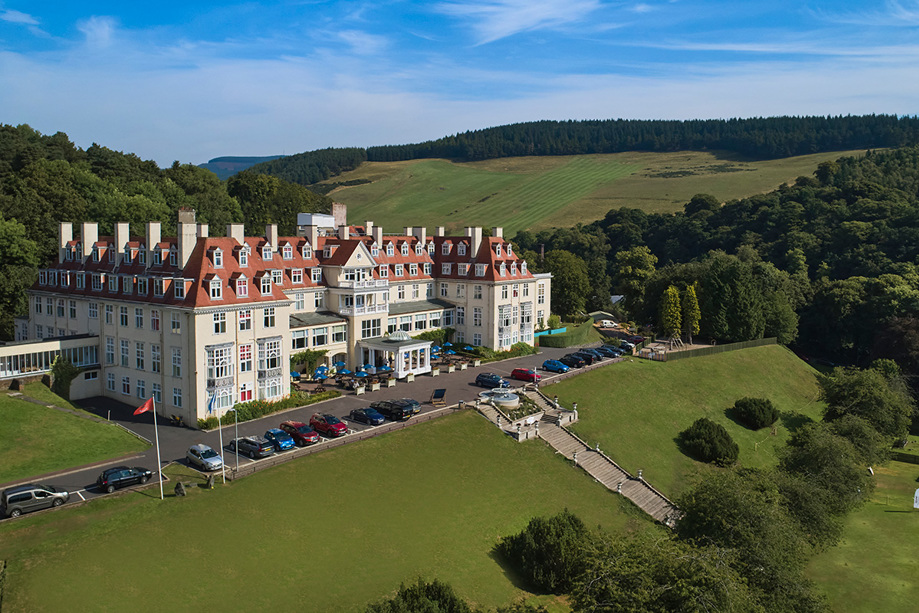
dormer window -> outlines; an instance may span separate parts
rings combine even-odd
[[[129,294],[133,292],[134,278],[129,276],[122,277],[122,292],[125,294]]]
[[[236,280],[236,293],[238,297],[248,297],[248,285],[246,277],[241,277]]]
[[[219,268],[223,268],[223,253],[221,249],[218,248],[213,251],[213,262],[215,267]]]
[[[173,283],[174,289],[174,295],[176,298],[183,299],[185,298],[185,280],[180,278],[178,279],[174,279]]]
[[[146,249],[142,246],[138,254],[138,260],[139,264],[144,265],[146,265]]]
[[[137,289],[138,295],[146,296],[148,292],[148,282],[147,278],[139,277],[137,280]]]
[[[281,270],[277,269],[271,271],[272,283],[276,285],[282,285],[283,281],[283,274]]]
[[[282,252],[282,256],[284,260],[289,260],[293,259],[293,248],[289,245],[284,245]]]
[[[153,252],[153,264],[158,265],[162,264],[163,260],[162,254],[162,250],[156,248]]]
[[[486,265],[484,264],[476,264],[476,273],[475,271],[476,276],[481,277],[485,276],[486,269]]]
[[[415,263],[411,263],[409,269],[409,274],[412,276],[416,276],[418,273],[418,265]]]
[[[378,257],[379,255],[379,247],[375,242],[371,247],[371,253],[372,257]]]
[[[103,288],[103,277],[101,273],[94,273],[92,277],[92,289],[95,291],[101,291]]]
[[[92,251],[92,258],[93,262],[99,262],[100,260],[99,251],[97,246],[93,246]]]
[[[442,255],[449,255],[450,253],[451,247],[450,243],[446,242],[445,241],[442,245]]]
[[[159,297],[164,295],[164,280],[160,278],[155,278],[153,283],[154,291],[155,296]]]
[[[521,268],[521,274],[527,274],[527,263],[526,261],[522,261],[520,266]]]
[[[383,265],[379,267],[379,274],[380,278],[388,278],[389,274],[389,269],[388,265]]]
[[[210,299],[215,300],[222,299],[222,284],[219,278],[210,281],[209,290]]]
[[[509,243],[507,244],[506,245],[506,252],[508,256],[514,255],[513,254],[512,249],[512,245]]]
[[[271,247],[266,245],[262,249],[262,259],[267,261],[272,259],[272,251]]]
[[[409,248],[407,243],[402,243],[400,251],[402,256],[407,256],[409,253]]]
[[[177,250],[173,247],[171,247],[169,251],[169,264],[172,266],[177,266]]]
[[[131,264],[133,261],[133,250],[128,247],[125,247],[124,254],[124,259],[126,264]]]
[[[497,256],[500,257],[502,256],[502,247],[500,243],[495,245],[495,251]]]
[[[79,271],[76,275],[76,285],[77,289],[84,289],[85,287],[85,280],[84,273],[80,272]]]
[[[450,275],[452,272],[452,264],[450,263],[442,263],[442,270],[441,274],[446,275]]]
[[[511,267],[511,275],[516,277],[517,273],[517,264],[516,262],[512,262]]]
[[[305,244],[302,248],[302,257],[306,259],[311,259],[312,257],[312,250],[310,245],[309,244]]]
[[[311,269],[311,281],[314,283],[320,283],[322,279],[322,271],[319,267]]]
[[[112,247],[107,249],[108,253],[108,259],[109,263],[114,263],[115,259],[115,251]]]
[[[332,250],[331,246],[327,245],[324,249],[323,253],[323,257],[327,259],[328,258],[330,258],[332,254]]]
[[[110,292],[117,292],[118,288],[118,277],[115,275],[110,275],[108,279],[108,288]]]
[[[427,262],[423,264],[423,268],[424,274],[429,275],[431,274],[432,266],[430,262]]]
[[[292,283],[297,284],[301,284],[303,281],[303,269],[299,268],[295,268],[291,270],[291,279]]]
[[[466,244],[464,243],[459,243],[459,244],[457,248],[457,252],[459,256],[465,256],[466,254]]]
[[[386,246],[386,255],[391,257],[394,256],[394,247],[393,245],[390,241]]]
[[[249,250],[248,248],[244,248],[239,251],[239,265],[242,267],[248,267]]]
[[[427,250],[429,254],[433,255],[435,251],[435,243],[432,241],[427,244]]]
[[[470,266],[469,264],[459,264],[458,267],[458,272],[459,274],[464,276],[468,274]]]
[[[70,248],[66,248],[65,251],[65,259],[70,262],[73,258],[73,250]]]
[[[506,265],[503,261],[500,265],[499,272],[500,276],[504,277],[505,275],[506,277]]]
[[[266,275],[261,278],[260,283],[260,289],[262,294],[265,295],[271,294],[272,290],[271,285],[271,280],[270,276]]]
[[[415,249],[415,254],[419,256],[423,255],[424,251],[422,246],[420,242],[416,244]]]
[[[48,278],[47,271],[42,270],[39,274],[39,283],[42,285],[47,285],[47,280]]]
[[[400,277],[404,276],[404,265],[402,264],[397,264],[395,267],[395,275],[396,277]]]

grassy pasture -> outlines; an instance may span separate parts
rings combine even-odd
[[[645,479],[669,496],[676,496],[685,489],[687,475],[708,467],[679,452],[675,437],[697,419],[704,416],[724,426],[740,447],[739,464],[750,467],[768,466],[775,462],[775,451],[785,444],[791,428],[809,419],[820,420],[822,405],[816,401],[818,389],[814,370],[782,346],[772,345],[665,363],[635,359],[608,366],[544,388],[546,395],[557,395],[566,407],[577,401],[581,420],[571,428],[591,446],[599,442],[602,450],[634,475],[641,468]],[[752,431],[730,419],[725,412],[738,399],[745,396],[770,398],[782,414],[773,437],[769,428]]]
[[[103,611],[217,610],[241,608],[246,602],[281,610],[352,611],[395,591],[400,583],[421,576],[446,580],[464,597],[489,608],[528,596],[489,553],[499,537],[519,531],[532,516],[557,512],[567,507],[589,524],[614,531],[655,529],[645,516],[539,443],[515,443],[471,410],[282,465],[211,491],[190,488],[190,496],[159,501],[155,488],[92,502],[88,505],[0,524],[0,559],[9,560],[4,607],[12,611],[52,611],[67,607]],[[189,482],[187,468],[172,472],[172,476]],[[552,598],[541,596],[537,601],[558,607]]]
[[[776,160],[746,161],[709,152],[642,153],[638,152],[576,156],[543,156],[507,158],[467,163],[456,163],[440,159],[397,162],[370,162],[332,179],[337,182],[364,178],[372,183],[337,188],[328,194],[335,200],[349,205],[349,220],[356,224],[370,218],[393,232],[404,226],[445,226],[454,232],[468,225],[503,226],[508,237],[520,230],[587,223],[603,217],[609,210],[626,206],[653,212],[677,212],[696,193],[710,193],[725,201],[771,190],[802,175],[811,175],[820,162],[846,155],[861,155],[861,150],[808,155]]]
[[[99,423],[9,396],[5,393],[0,395],[0,464],[0,483],[7,483],[32,476],[112,458],[143,450],[148,446],[140,440],[114,425]],[[47,403],[67,408],[74,408],[69,403],[53,394],[48,388],[40,384],[26,385],[25,394]]]

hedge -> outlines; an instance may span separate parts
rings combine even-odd
[[[273,402],[264,400],[255,400],[243,403],[239,403],[234,406],[235,414],[232,410],[225,413],[221,419],[222,425],[233,425],[237,419],[241,422],[253,420],[287,409],[310,405],[321,401],[341,396],[341,392],[333,389],[316,394],[308,394],[301,392],[293,392],[287,397],[281,400]],[[205,419],[198,419],[198,429],[212,429],[218,427],[218,420],[216,416],[211,416]]]

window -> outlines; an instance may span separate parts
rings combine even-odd
[[[233,348],[230,346],[207,349],[207,379],[221,379],[233,376],[232,363],[232,358]]]
[[[114,393],[115,389],[115,376],[113,372],[108,372],[106,379],[106,389]]]
[[[401,285],[397,286],[397,299],[400,300],[404,300],[405,298],[405,287],[404,285]]]
[[[182,408],[182,392],[181,388],[173,388],[173,405],[178,408]]]
[[[105,323],[111,325],[113,322],[113,314],[114,310],[113,305],[106,304],[104,308],[105,310]]]
[[[117,292],[118,286],[118,277],[112,273],[108,278],[108,290],[111,292]]]
[[[457,252],[459,256],[465,256],[466,254],[466,244],[462,242],[458,244],[457,248]]]
[[[139,370],[144,370],[145,366],[145,347],[143,342],[135,342],[136,350],[135,354],[136,358],[136,368]]]
[[[221,334],[226,332],[226,313],[213,313],[213,326],[215,334]]]
[[[481,333],[474,333],[473,336],[473,345],[476,346],[481,346],[482,342],[482,337]]]
[[[139,379],[136,382],[136,393],[137,397],[142,399],[146,397],[146,389],[145,380]]]
[[[519,284],[514,284],[512,287],[513,292],[512,294],[515,298],[519,296]]]
[[[495,246],[495,250],[496,256],[501,257],[502,253],[502,248],[501,244],[496,244]]]
[[[179,299],[185,299],[185,279],[176,279],[173,281],[174,289],[174,296]]]
[[[237,279],[235,284],[236,292],[238,297],[248,297],[248,285],[246,277],[242,277]]]
[[[409,274],[412,276],[416,276],[418,273],[418,265],[414,263],[411,263],[409,267]]]
[[[306,259],[311,259],[312,257],[312,250],[309,244],[305,244],[302,249],[302,257]]]
[[[73,319],[77,319],[77,305],[75,300],[69,300],[69,318]]]
[[[419,314],[415,316],[415,330],[423,330],[427,328],[427,318],[426,314]]]
[[[399,318],[400,330],[407,332],[412,332],[412,316],[402,316]]]
[[[47,271],[43,270],[39,272],[39,282],[42,286],[47,284]]]
[[[541,283],[537,285],[537,304],[545,304],[545,284]]]
[[[323,293],[319,292],[315,292],[317,293],[314,293],[314,307],[318,309],[322,307],[323,305]]]
[[[162,394],[161,385],[158,383],[152,383],[152,395],[154,402],[158,404],[162,402]]]
[[[465,314],[464,307],[460,306],[456,308],[456,321],[457,325],[465,325]]]
[[[387,332],[390,334],[394,332],[398,329],[398,318],[394,317],[388,318],[388,323]]]
[[[112,337],[106,337],[105,346],[105,358],[106,364],[114,364],[115,356],[115,339]]]
[[[377,337],[381,336],[381,319],[362,320],[361,327],[361,338],[364,339]]]
[[[121,306],[119,309],[120,326],[124,327],[128,327],[128,308],[125,306]]]
[[[218,248],[213,251],[213,258],[214,266],[218,268],[223,268],[223,254],[221,249]]]
[[[181,348],[173,347],[172,350],[172,377],[182,377],[182,361]]]
[[[430,328],[439,328],[441,325],[441,318],[442,314],[438,311],[439,312],[430,313],[429,316]]]
[[[95,291],[101,291],[103,287],[103,278],[100,272],[92,275],[92,289]]]
[[[291,270],[291,277],[292,283],[297,284],[301,284],[303,281],[303,269],[299,268],[295,268]]]
[[[523,260],[520,265],[521,270],[521,274],[527,274],[527,262]]]
[[[312,335],[313,342],[312,343],[313,346],[320,346],[328,344],[328,327],[322,327],[313,330]]]
[[[482,307],[473,307],[473,326],[478,327],[482,326]]]
[[[84,289],[85,287],[85,278],[84,273],[80,272],[76,274],[76,285],[77,289]]]
[[[219,278],[210,281],[209,292],[210,298],[215,300],[222,299],[222,285]]]
[[[282,378],[270,378],[259,381],[259,398],[265,400],[276,398],[282,394]]]
[[[435,251],[435,242],[431,241],[427,243],[427,250],[429,254],[433,255]]]
[[[509,294],[508,289],[509,289],[507,285],[505,285],[501,287],[501,299],[505,300],[508,299]]]
[[[429,298],[433,298],[434,294],[434,284],[432,283],[428,283],[425,285],[426,291],[426,298],[431,299]]]
[[[153,264],[158,265],[162,264],[163,259],[162,254],[162,249],[153,249]]]
[[[440,296],[443,297],[447,297],[448,295],[448,284],[446,283],[440,283]]]
[[[35,313],[40,315],[41,313],[42,315],[42,299],[39,297],[35,297],[34,300]]]
[[[106,250],[108,253],[108,261],[112,264],[115,260],[115,252],[114,248],[110,247],[109,246]]]
[[[424,262],[423,267],[424,274],[429,275],[431,274],[432,267],[431,263],[425,263]]]
[[[284,260],[289,260],[293,259],[293,248],[289,245],[284,245],[282,252],[282,256]]]
[[[158,297],[163,296],[165,292],[165,283],[163,279],[159,278],[155,278],[153,282],[154,295]]]
[[[517,273],[517,264],[516,262],[512,262],[511,267],[511,275],[516,277]]]
[[[259,371],[262,371],[280,368],[281,364],[281,351],[280,340],[270,340],[259,343],[258,354]]]
[[[384,279],[388,278],[389,274],[389,269],[388,265],[381,265],[379,268],[379,276]]]
[[[450,243],[445,241],[442,245],[442,255],[449,255],[451,249],[451,245]]]
[[[95,262],[99,262],[100,260],[99,254],[99,250],[97,246],[93,246],[92,249],[92,261]]]
[[[98,379],[99,373],[98,371],[89,371],[84,373],[84,380],[89,381]]]
[[[54,305],[54,300],[51,298],[46,298],[46,312],[49,316],[53,315]]]
[[[252,326],[252,311],[248,309],[239,311],[238,315],[239,325],[239,331],[251,330]]]
[[[157,344],[151,344],[151,372],[156,373],[161,373],[161,346]]]
[[[181,334],[181,321],[179,313],[171,313],[171,332],[177,334]]]
[[[308,330],[293,330],[291,333],[292,339],[291,348],[295,350],[300,349],[304,349],[307,347],[308,337]]]
[[[138,260],[139,264],[144,265],[146,264],[146,250],[145,246],[141,246],[143,247],[139,250],[138,256]]]
[[[263,310],[263,326],[266,328],[271,328],[275,327],[275,307],[268,307]]]
[[[486,265],[484,264],[476,264],[475,273],[475,275],[479,277],[483,277],[485,275],[486,269]]]
[[[248,262],[249,252],[248,248],[244,248],[239,251],[239,265],[242,267],[248,267]]]
[[[153,309],[151,312],[151,330],[156,331],[160,331],[160,311],[157,309]]]
[[[452,272],[452,264],[450,263],[442,263],[442,269],[441,274],[446,275],[450,275]]]
[[[453,325],[453,310],[443,311],[442,318],[442,325],[445,327],[449,327]]]
[[[483,286],[481,285],[474,285],[473,296],[474,299],[482,299],[483,295]]]
[[[270,276],[266,275],[260,279],[260,290],[263,295],[269,294],[272,292],[271,285],[271,280]]]
[[[65,314],[65,303],[63,299],[59,299],[57,303],[57,316],[63,318]]]
[[[135,327],[138,329],[143,329],[144,325],[144,317],[143,308],[137,307],[135,309]]]
[[[403,242],[400,249],[400,252],[402,256],[408,256],[409,254],[409,247],[407,243]]]
[[[458,271],[457,269],[458,274],[464,276],[468,275],[468,274],[470,266],[471,265],[463,263],[465,264],[459,264],[458,267]]]
[[[417,300],[420,296],[420,288],[418,284],[413,284],[412,287],[412,298]]]
[[[322,279],[322,272],[321,268],[311,268],[311,281],[314,283],[320,283]]]
[[[499,273],[502,277],[506,276],[506,265],[503,261],[500,265],[499,269]]]
[[[139,295],[146,296],[148,292],[148,279],[144,277],[137,278],[137,291]]]
[[[417,256],[423,255],[424,250],[422,245],[419,241],[415,246],[415,255],[419,255]]]
[[[262,259],[266,261],[272,259],[272,250],[270,246],[266,245],[267,246],[263,246],[261,253],[262,253]]]
[[[252,344],[239,345],[239,356],[240,372],[250,372],[252,369]]]
[[[347,341],[347,325],[337,325],[332,327],[332,343],[342,343]]]
[[[239,400],[241,402],[247,402],[253,400],[253,388],[251,383],[244,383],[240,385]]]
[[[529,297],[530,293],[530,286],[527,282],[522,285],[522,296],[525,297]]]
[[[461,284],[457,284],[457,288],[456,294],[457,298],[465,298],[465,289],[466,285],[463,283],[459,283]]]
[[[130,378],[125,375],[122,379],[122,395],[130,395]]]
[[[395,267],[395,275],[396,277],[400,277],[404,276],[404,265],[402,264],[397,264]]]
[[[276,269],[271,271],[271,275],[272,283],[279,286],[283,284],[283,274],[280,269]]]
[[[465,336],[463,331],[457,331],[455,334],[455,338],[456,344],[464,343],[465,341]]]

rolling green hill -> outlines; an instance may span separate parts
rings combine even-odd
[[[389,162],[366,162],[356,169],[334,177],[334,182],[364,182],[332,189],[327,195],[349,206],[349,220],[356,224],[368,219],[384,224],[391,232],[402,226],[445,226],[452,232],[469,225],[503,226],[508,237],[520,230],[588,223],[603,217],[611,208],[632,207],[651,212],[677,212],[696,193],[710,193],[724,201],[769,191],[802,175],[812,175],[820,162],[861,153],[852,151],[818,154],[766,161],[744,161],[710,152],[645,153],[639,152],[570,156],[517,157],[462,163],[436,159]]]

